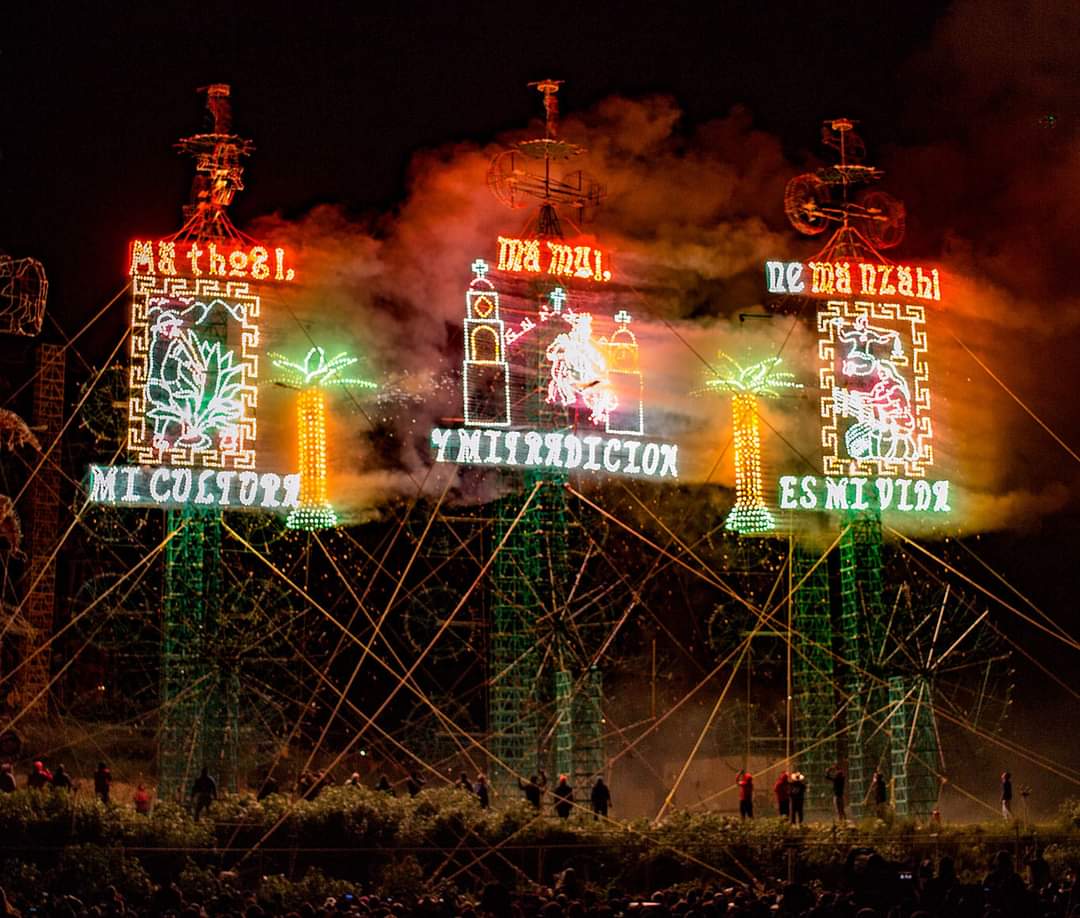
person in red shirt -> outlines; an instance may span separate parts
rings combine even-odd
[[[774,791],[777,803],[779,817],[787,819],[789,813],[790,790],[789,781],[789,775],[786,770],[779,775],[774,785]]]
[[[45,767],[41,761],[34,761],[33,768],[28,778],[28,787],[35,789],[40,789],[52,784],[53,778],[52,773]]]
[[[753,779],[752,775],[744,770],[740,770],[737,776],[737,783],[739,790],[739,808],[741,819],[753,819]]]
[[[146,815],[150,813],[151,807],[151,800],[150,795],[142,782],[139,782],[135,791],[133,800],[135,811],[140,814]]]

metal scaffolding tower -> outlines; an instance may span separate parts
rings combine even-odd
[[[885,620],[882,587],[882,535],[880,513],[873,509],[848,513],[839,546],[841,618],[844,657],[849,663],[850,668],[844,679],[844,692],[849,696],[847,704],[847,746],[849,811],[854,818],[861,818],[872,773],[876,768],[886,775],[889,769],[888,692],[880,680],[877,663],[885,635]]]
[[[564,638],[570,625],[566,604],[572,534],[568,522],[565,473],[554,469],[524,472],[522,495],[537,494],[496,557],[491,576],[492,616],[489,699],[490,750],[497,764],[493,780],[499,790],[517,786],[515,774],[529,776],[543,763],[558,773],[585,780],[603,770],[600,671],[574,672],[580,661]],[[560,81],[546,80],[533,85],[545,96],[546,137],[523,141],[495,156],[487,181],[498,200],[514,207],[522,194],[540,201],[536,230],[539,236],[562,237],[557,206],[575,207],[581,216],[599,203],[604,191],[594,183],[583,183],[580,171],[575,184],[554,179],[551,163],[578,156],[583,150],[557,138],[557,94]],[[525,359],[526,419],[535,429],[560,430],[570,426],[567,409],[545,403],[545,376],[549,371],[544,347],[533,341]],[[499,545],[520,510],[521,496],[504,498],[499,503],[494,544]],[[517,167],[517,158],[544,163],[542,176]],[[552,293],[550,288],[533,290],[540,298]]]
[[[889,702],[891,707],[891,767],[893,778],[893,800],[897,816],[928,817],[937,806],[940,789],[940,782],[936,773],[940,753],[930,686],[927,681],[918,677],[893,676],[888,679]]]
[[[836,762],[838,725],[832,651],[833,634],[827,561],[797,541],[793,545],[791,561],[791,581],[793,586],[792,631],[797,640],[792,649],[792,690],[794,705],[794,747],[799,769],[809,774],[807,809],[812,811],[828,809],[831,804],[831,790],[824,780],[825,771]]]
[[[28,586],[25,607],[31,637],[26,648],[27,656],[33,655],[26,666],[21,696],[30,707],[29,716],[44,717],[48,712],[48,689],[50,678],[50,654],[46,645],[53,634],[56,574],[55,554],[59,537],[59,518],[61,475],[58,450],[54,449],[41,465],[29,487],[29,504],[30,508]],[[62,346],[44,343],[37,345],[36,372],[33,389],[33,424],[45,449],[54,443],[60,432],[63,422],[65,371],[65,351]]]

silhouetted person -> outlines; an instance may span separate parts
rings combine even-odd
[[[261,801],[274,794],[278,793],[279,789],[278,783],[272,774],[268,774],[263,781],[257,793],[256,800]]]
[[[559,781],[553,791],[553,797],[555,798],[554,809],[559,817],[565,819],[569,817],[573,804],[573,788],[569,783],[566,775],[560,775]]]
[[[785,771],[778,776],[777,780],[774,784],[774,793],[776,798],[779,816],[785,819],[789,817],[790,800],[789,773]]]
[[[362,787],[361,775],[357,772],[353,772],[345,782],[345,786],[352,787]]]
[[[611,795],[610,790],[601,776],[598,776],[591,792],[591,803],[594,814],[594,820],[602,816],[607,817],[609,808],[611,805]]]
[[[4,762],[0,767],[0,792],[5,793],[13,793],[17,788],[16,780],[11,763]]]
[[[54,789],[67,790],[72,790],[73,786],[71,779],[63,764],[59,764],[53,776],[51,784]]]
[[[414,771],[410,771],[406,783],[406,788],[410,797],[416,797],[426,784],[426,780]]]
[[[742,819],[753,819],[753,775],[744,770],[740,770],[737,775],[737,783],[739,791],[739,812]]]
[[[846,822],[845,801],[844,799],[846,780],[845,774],[839,764],[827,770],[825,777],[832,783],[835,812],[837,820],[842,823]]]
[[[884,777],[878,770],[875,770],[872,777],[871,784],[871,797],[874,803],[877,818],[884,819],[886,815],[888,799],[888,787]]]
[[[1014,869],[1011,855],[1006,851],[999,851],[992,862],[990,873],[983,880],[984,904],[989,908],[997,909],[1003,915],[1025,915],[1032,914],[1026,889],[1021,878]]]
[[[1011,804],[1013,797],[1013,790],[1011,776],[1010,772],[1006,771],[1001,774],[1001,806],[1003,818],[1006,820],[1012,820]]]
[[[35,761],[33,765],[27,781],[27,786],[32,789],[41,789],[51,784],[53,776],[41,761]]]
[[[475,792],[482,809],[487,809],[490,805],[490,789],[487,783],[485,775],[481,773],[477,777]]]
[[[95,795],[104,803],[108,805],[110,798],[111,786],[112,780],[111,771],[104,762],[99,762],[93,775]]]
[[[387,794],[392,797],[396,796],[395,792],[386,774],[381,774],[378,782],[375,788],[376,790]]]
[[[463,770],[460,774],[457,784],[458,787],[470,794],[474,793],[474,788],[466,773]]]
[[[546,776],[545,772],[541,768],[539,778],[535,774],[530,776],[527,782],[522,781],[518,777],[518,784],[524,794],[525,798],[534,809],[538,811],[541,809],[543,792],[547,782]]]
[[[805,777],[801,772],[797,771],[790,775],[789,786],[790,815],[792,824],[802,824],[804,820],[804,809],[807,786]]]
[[[191,795],[194,801],[194,819],[198,821],[203,811],[208,811],[216,797],[217,793],[216,782],[208,773],[208,768],[204,766],[192,786]]]

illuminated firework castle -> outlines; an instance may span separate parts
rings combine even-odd
[[[224,509],[257,509],[276,513],[299,512],[300,475],[272,472],[259,467],[256,451],[259,368],[261,355],[261,287],[295,280],[284,249],[265,247],[234,228],[226,212],[242,182],[241,159],[252,150],[250,142],[232,134],[228,87],[220,84],[205,88],[210,131],[183,139],[177,148],[195,158],[196,175],[183,229],[167,239],[134,241],[131,251],[132,314],[130,386],[127,443],[130,466],[91,466],[89,500],[116,506],[150,506],[165,510],[159,749],[159,793],[169,799],[185,793],[201,766],[212,768],[224,788],[236,787],[239,735],[237,661],[220,652],[215,639],[223,627],[222,532]]]
[[[575,312],[573,285],[610,280],[600,249],[565,242],[566,210],[574,210],[580,223],[588,219],[602,198],[604,190],[580,171],[557,178],[553,169],[585,151],[558,137],[557,81],[546,80],[532,85],[544,96],[545,136],[521,142],[494,157],[488,176],[489,189],[510,208],[540,204],[519,238],[500,238],[497,271],[526,278],[530,297],[540,310],[514,324],[499,309],[499,295],[483,261],[473,264],[475,276],[467,296],[465,394],[467,423],[511,428],[511,346],[524,376],[526,422],[533,431],[567,431],[571,414],[580,404],[602,428],[609,419],[615,392],[601,367],[603,356],[591,335],[591,315]],[[492,618],[489,669],[488,729],[497,785],[507,789],[542,765],[583,780],[601,771],[605,763],[601,730],[601,671],[575,647],[567,590],[572,580],[570,558],[574,536],[566,500],[567,473],[549,464],[523,471],[524,506],[520,497],[499,500],[494,543],[501,544],[491,574]],[[552,753],[549,763],[540,758],[547,748]],[[507,430],[503,443],[520,433]]]
[[[891,264],[880,252],[900,244],[905,230],[904,205],[873,186],[884,173],[864,162],[865,148],[849,120],[839,119],[824,123],[823,142],[837,152],[837,164],[789,180],[784,207],[794,228],[811,237],[834,228],[820,252],[808,263],[768,263],[769,292],[816,298],[819,340],[822,432],[826,494],[819,495],[815,476],[781,479],[780,504],[783,509],[822,507],[841,511],[839,618],[845,668],[840,680],[846,730],[841,731],[833,685],[833,630],[827,569],[806,547],[795,545],[792,558],[793,628],[798,643],[793,662],[796,740],[801,766],[814,780],[841,758],[838,751],[847,745],[849,811],[860,818],[875,768],[892,779],[895,808],[899,815],[927,816],[938,802],[940,753],[933,706],[917,676],[895,674],[884,651],[889,619],[883,595],[881,509],[903,512],[948,512],[948,482],[931,482],[926,477],[933,464],[925,322],[926,304],[940,299],[938,272]],[[813,802],[823,808],[828,805],[827,787],[819,780]]]
[[[730,366],[731,372],[719,375],[706,381],[707,389],[730,393],[732,402],[736,497],[735,502],[725,521],[726,529],[742,534],[766,533],[774,530],[775,522],[765,501],[761,465],[761,451],[758,412],[758,398],[778,398],[780,389],[800,387],[791,373],[779,371],[780,358],[770,358],[744,367],[726,354],[720,353]]]

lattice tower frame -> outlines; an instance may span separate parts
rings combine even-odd
[[[603,679],[598,666],[576,674],[571,656],[562,654],[556,642],[549,659],[537,645],[539,619],[544,615],[566,616],[563,591],[572,578],[569,563],[572,537],[567,502],[566,473],[556,469],[520,472],[523,495],[536,493],[518,524],[509,531],[520,510],[522,496],[509,496],[499,501],[494,544],[504,544],[493,565],[490,587],[493,595],[488,700],[490,747],[493,758],[507,767],[496,769],[493,779],[498,791],[516,788],[516,775],[529,776],[543,764],[556,775],[566,774],[579,784],[602,772],[606,764],[603,740]],[[527,420],[536,427],[555,430],[567,426],[567,411],[545,403],[545,350],[535,343],[528,352],[526,384],[533,390],[526,402]],[[549,701],[553,712],[550,720],[541,716]],[[545,629],[550,633],[561,630],[557,621]]]
[[[926,818],[930,816],[938,803],[941,784],[936,772],[939,762],[940,751],[932,698],[932,689],[927,681],[916,676],[893,676],[888,678],[888,695],[891,708],[890,722],[891,732],[891,767],[893,779],[893,802],[897,816]]]
[[[47,716],[49,710],[50,654],[47,646],[52,636],[55,612],[56,572],[55,554],[59,538],[59,526],[61,475],[58,444],[35,474],[28,491],[31,522],[29,529],[29,559],[25,608],[31,635],[26,648],[27,663],[20,693],[25,704],[29,705],[28,717],[39,720]],[[44,448],[49,449],[59,435],[63,424],[65,377],[65,347],[39,342],[36,352],[32,410],[33,425]]]
[[[810,811],[823,811],[831,807],[831,790],[824,778],[825,773],[837,760],[837,742],[838,724],[832,649],[834,631],[832,618],[828,564],[806,545],[794,541],[791,554],[792,608],[792,691],[794,706],[794,746],[797,762],[792,765],[808,774],[807,806]]]
[[[876,662],[882,654],[886,620],[883,596],[882,567],[883,540],[880,512],[875,509],[848,512],[844,520],[845,527],[839,543],[839,578],[843,655],[850,665],[842,683],[849,698],[846,706],[847,794],[850,814],[858,820],[863,814],[872,774],[876,768],[888,778],[890,767],[888,690],[881,682]]]

